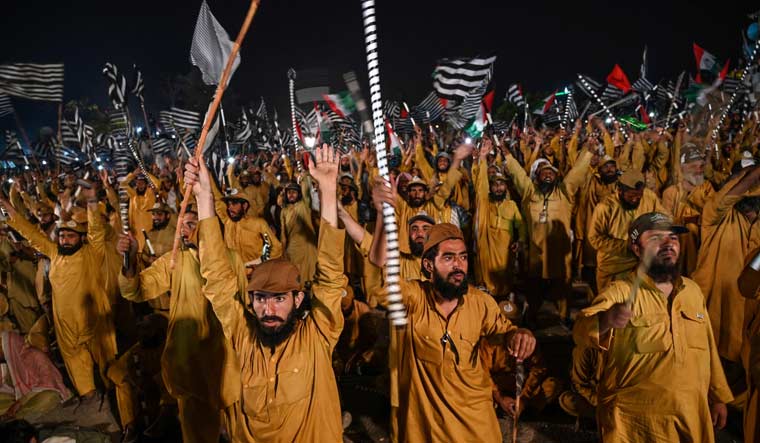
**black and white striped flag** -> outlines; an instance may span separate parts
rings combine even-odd
[[[144,104],[144,99],[143,95],[144,87],[144,82],[142,74],[137,65],[133,66],[135,78],[133,87],[131,92],[136,96],[141,104]]]
[[[123,108],[127,102],[127,84],[125,76],[119,72],[118,68],[113,63],[106,63],[103,72],[108,81],[108,94],[114,108],[118,110]]]
[[[64,78],[64,64],[41,64],[17,63],[0,65],[0,92],[13,96],[34,100],[45,101],[62,102],[63,98]]]
[[[244,144],[249,140],[252,134],[252,130],[251,125],[246,112],[243,107],[240,118],[238,122],[234,137],[234,142]]]
[[[228,34],[212,14],[206,1],[203,0],[196,23],[190,51],[190,62],[199,68],[202,74],[203,80],[207,85],[215,85],[219,83],[233,46]],[[230,75],[230,80],[240,63],[240,55],[237,53]]]
[[[159,120],[165,131],[172,132],[174,128],[186,129],[192,131],[200,130],[201,124],[201,117],[200,113],[182,109],[173,106],[169,111],[160,111],[159,116]]]
[[[413,117],[418,121],[425,123],[430,123],[437,120],[443,116],[445,109],[440,99],[434,91],[431,91],[412,111]]]
[[[461,101],[474,89],[479,87],[485,80],[486,84],[491,77],[496,56],[486,57],[488,58],[478,57],[468,59],[462,58],[441,60],[436,67],[433,76],[434,80],[433,84],[436,92],[439,96],[448,100],[452,100]]]
[[[578,74],[582,79],[576,80],[576,85],[580,91],[589,97],[593,97],[591,90],[592,91],[598,94],[599,91],[602,87],[601,83],[594,80],[587,76]]]
[[[383,114],[385,119],[391,120],[400,117],[400,106],[398,102],[390,100],[383,100]]]
[[[643,94],[649,93],[655,86],[647,79],[643,77],[638,78],[632,85],[632,89],[637,92]]]
[[[152,148],[154,156],[158,157],[167,155],[172,154],[175,142],[170,138],[163,137],[159,137],[152,140]]]
[[[2,159],[8,161],[12,161],[18,166],[24,163],[24,158],[25,156],[23,150],[16,134],[14,131],[7,130],[5,133],[5,149],[2,154]]]
[[[0,93],[0,117],[12,114],[15,112],[11,101],[10,96]]]
[[[608,83],[605,88],[601,96],[602,101],[606,104],[611,103],[619,99],[624,95],[624,91],[611,84]]]
[[[506,98],[508,102],[512,103],[519,109],[524,108],[526,103],[523,95],[522,90],[519,84],[516,83],[511,85],[508,89]]]

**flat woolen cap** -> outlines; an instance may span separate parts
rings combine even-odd
[[[641,215],[632,222],[631,223],[629,229],[629,237],[631,244],[635,244],[640,236],[645,232],[649,230],[657,230],[670,231],[677,234],[683,234],[689,232],[686,228],[682,226],[674,224],[672,218],[666,214],[658,212],[650,212]]]
[[[436,224],[430,229],[427,240],[424,244],[423,249],[423,255],[427,253],[430,249],[447,240],[456,239],[464,241],[464,238],[461,230],[456,226],[450,223],[439,223],[441,224]]]
[[[265,262],[255,268],[252,274],[247,287],[247,292],[257,291],[278,294],[287,293],[291,291],[297,291],[301,289],[300,273],[297,267],[289,261],[285,259],[273,259]]]
[[[618,182],[626,187],[633,189],[640,189],[644,187],[645,183],[645,178],[643,174],[639,171],[630,169],[626,171],[619,177]]]

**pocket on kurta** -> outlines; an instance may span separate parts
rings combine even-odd
[[[701,349],[707,349],[707,343],[708,337],[706,329],[704,313],[691,310],[682,310],[681,313],[683,320],[682,322],[688,345],[690,348]]]
[[[305,365],[307,360],[299,358],[294,360],[301,362],[287,365],[281,365],[277,375],[276,404],[292,404],[306,397],[311,390],[312,375],[307,373]]]
[[[460,365],[466,365],[471,368],[475,368],[478,364],[477,347],[480,336],[468,336],[460,333],[458,342],[460,355]]]
[[[423,334],[415,330],[414,339],[414,345],[415,355],[418,359],[435,364],[442,364],[443,350],[442,345],[440,341],[440,337],[436,337]]]
[[[242,406],[245,413],[249,416],[260,418],[265,415],[265,410],[267,399],[266,397],[267,389],[266,383],[262,385],[246,386],[243,387],[242,397]]]
[[[637,353],[643,353],[664,352],[669,349],[671,344],[670,335],[668,331],[667,314],[657,314],[637,317],[630,320],[630,335]]]

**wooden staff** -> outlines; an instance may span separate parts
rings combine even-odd
[[[517,443],[518,425],[519,414],[521,397],[524,383],[525,379],[524,367],[522,362],[518,361],[517,360],[515,368],[515,383],[516,387],[515,398],[515,408],[513,420],[512,443]]]
[[[201,134],[195,151],[194,156],[198,161],[203,161],[202,157],[202,153],[213,118],[221,102],[235,60],[243,40],[247,33],[254,16],[259,6],[260,0],[252,0],[249,9],[243,24],[229,54],[228,60],[219,82],[212,102],[207,113],[208,117],[204,122]],[[170,266],[173,270],[176,262],[176,256],[180,241],[181,235],[181,228],[183,220],[191,196],[192,190],[188,185],[185,190],[179,213],[172,252]]]

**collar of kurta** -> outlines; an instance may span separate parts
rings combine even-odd
[[[653,279],[649,275],[645,275],[642,280],[641,286],[651,290],[660,291]],[[682,277],[678,275],[678,277],[673,283],[674,296],[676,294],[685,288],[685,285]],[[630,281],[635,280],[636,268],[631,272],[629,276]],[[666,296],[670,296],[670,294],[665,294]]]

